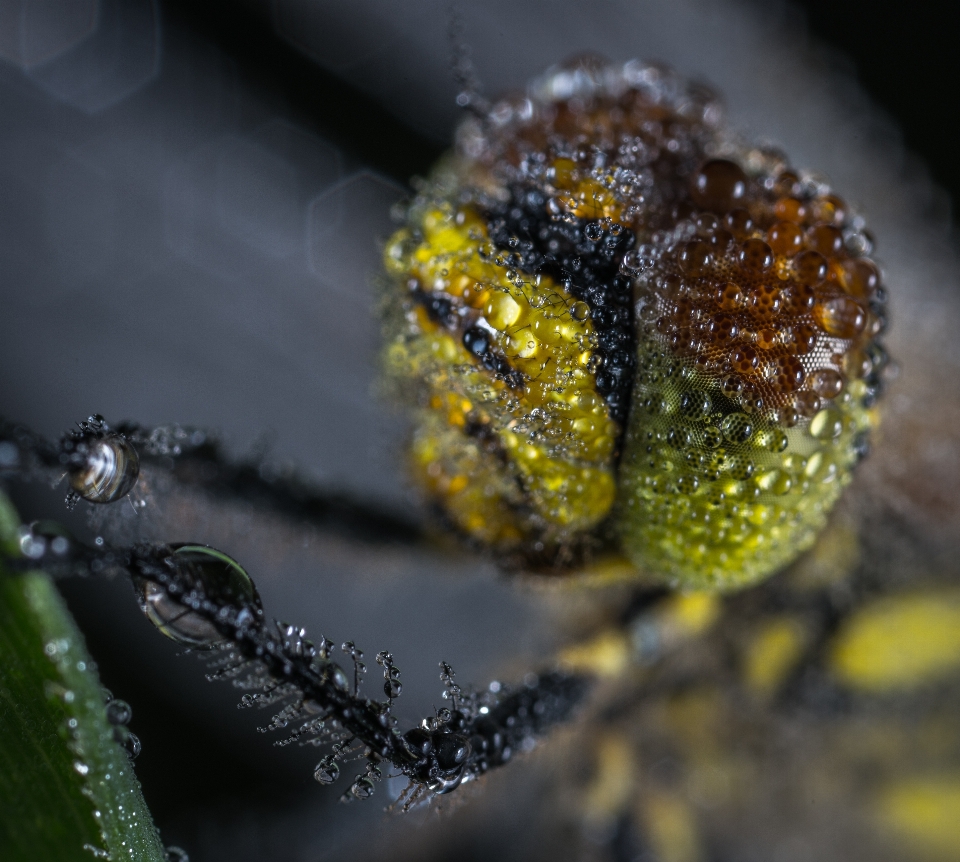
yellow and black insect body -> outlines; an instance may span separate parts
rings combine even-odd
[[[411,458],[414,475],[460,532],[508,560],[559,570],[609,557],[625,557],[639,576],[688,588],[730,589],[767,577],[811,544],[867,447],[885,354],[876,339],[885,326],[884,294],[863,224],[821,179],[793,172],[780,152],[743,145],[723,128],[718,100],[707,90],[684,83],[668,70],[632,61],[618,67],[587,59],[559,68],[533,84],[528,95],[496,104],[483,117],[466,119],[458,131],[458,147],[424,182],[384,255],[392,286],[387,307],[386,368],[405,401],[416,406]]]

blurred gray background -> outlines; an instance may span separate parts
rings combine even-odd
[[[0,0],[0,412],[52,437],[92,412],[148,424],[177,422],[217,429],[238,455],[268,441],[268,457],[321,484],[417,517],[419,504],[404,485],[400,461],[405,429],[399,415],[376,397],[378,331],[375,313],[379,246],[391,230],[390,211],[412,174],[423,173],[450,140],[457,116],[449,43],[450,3],[425,0],[170,2],[147,0]],[[887,343],[903,370],[888,400],[884,435],[854,493],[879,496],[919,530],[956,537],[960,355],[957,274],[946,195],[905,147],[894,123],[875,108],[835,54],[810,38],[801,13],[793,6],[700,0],[555,2],[491,0],[459,4],[463,34],[487,94],[518,88],[550,64],[582,51],[667,61],[685,75],[705,79],[725,95],[731,123],[747,136],[781,143],[799,167],[815,166],[867,215],[891,292],[895,327]],[[200,860],[331,859],[441,842],[463,821],[386,817],[382,797],[365,806],[343,808],[310,777],[314,751],[273,751],[250,717],[234,710],[234,692],[202,682],[203,668],[151,633],[122,584],[83,583],[65,587],[108,685],[131,702],[144,751],[136,767],[164,837]],[[522,672],[564,639],[565,601],[503,580],[487,564],[439,550],[370,549],[234,506],[173,494],[137,528],[169,538],[208,541],[237,556],[257,579],[268,612],[341,640],[354,637],[368,653],[390,647],[408,683],[400,711],[411,720],[437,701],[436,661],[451,660],[465,682]],[[519,769],[491,782],[487,839],[520,834],[540,788]],[[20,491],[24,511],[61,517],[60,492]]]

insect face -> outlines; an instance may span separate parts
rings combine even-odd
[[[782,153],[741,145],[724,129],[715,97],[658,67],[631,62],[619,68],[588,58],[546,75],[525,98],[496,105],[487,117],[461,125],[458,151],[439,165],[409,209],[406,225],[389,241],[384,258],[393,284],[388,302],[386,367],[402,396],[415,406],[417,428],[410,453],[414,474],[460,532],[520,564],[561,569],[609,555],[623,555],[646,577],[686,587],[730,589],[764,578],[810,545],[866,448],[885,354],[876,339],[886,326],[882,290],[861,220],[822,183],[791,171]]]

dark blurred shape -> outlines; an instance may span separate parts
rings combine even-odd
[[[927,164],[935,181],[947,190],[954,202],[960,198],[960,163],[956,156],[955,127],[956,95],[960,87],[960,67],[956,46],[956,22],[948,4],[928,3],[872,2],[868,0],[850,0],[840,3],[823,0],[794,0],[806,13],[808,26],[812,34],[840,53],[833,55],[835,63],[854,67],[859,83],[898,124],[907,148],[922,157]]]

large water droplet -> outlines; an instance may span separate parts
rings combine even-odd
[[[139,476],[139,457],[134,447],[122,436],[111,432],[99,439],[87,441],[87,455],[83,465],[71,471],[70,483],[75,492],[82,498],[94,503],[109,503],[121,499],[131,491]]]
[[[186,593],[199,594],[223,608],[232,608],[237,611],[237,619],[247,614],[251,620],[262,618],[263,612],[259,596],[252,580],[240,564],[222,552],[204,545],[186,545],[173,546],[174,552],[163,561],[175,573]],[[165,587],[150,578],[137,578],[141,609],[166,637],[192,648],[209,648],[225,639],[210,620],[173,598]]]

